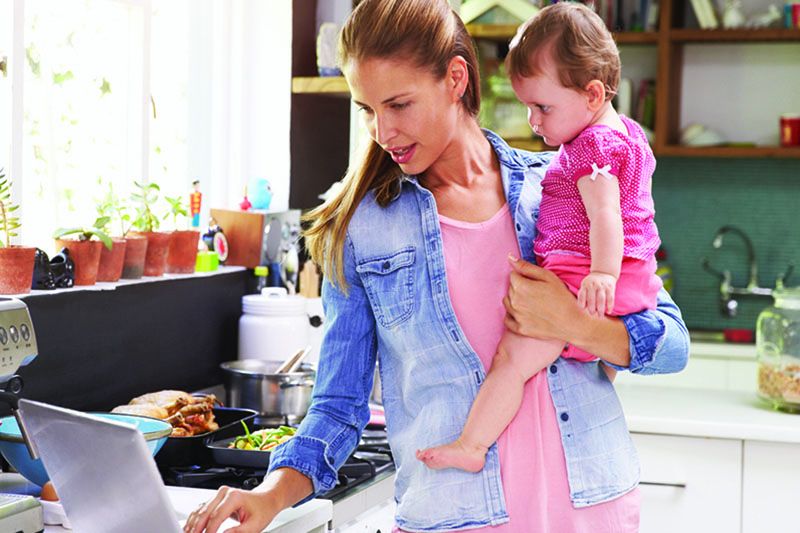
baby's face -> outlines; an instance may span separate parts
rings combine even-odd
[[[589,107],[589,99],[586,94],[575,89],[564,87],[559,80],[556,69],[550,61],[545,61],[541,73],[530,77],[518,77],[511,80],[514,91],[518,99],[527,106],[529,123],[536,134],[542,136],[548,146],[558,146],[572,140],[592,122],[594,114]]]

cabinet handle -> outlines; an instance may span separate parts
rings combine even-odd
[[[658,486],[670,487],[679,488],[686,488],[687,484],[684,482],[664,482],[644,481],[640,481],[639,485]]]

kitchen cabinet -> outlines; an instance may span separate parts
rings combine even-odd
[[[655,133],[654,152],[658,156],[703,157],[747,157],[800,158],[800,147],[787,148],[776,146],[728,146],[698,147],[682,146],[679,142],[681,122],[681,102],[686,95],[682,94],[682,78],[687,45],[701,44],[738,45],[745,43],[800,43],[800,29],[757,29],[705,30],[686,28],[685,15],[689,0],[662,0],[657,32],[622,32],[614,35],[620,46],[642,46],[655,47],[657,60],[656,88]],[[469,25],[468,30],[475,39],[508,42],[517,30],[515,25]],[[329,83],[320,83],[321,87],[316,89],[313,81],[296,79],[292,89],[296,93],[318,92],[318,94],[346,96],[348,92],[342,78]],[[538,144],[512,140],[511,144],[528,149],[542,147]],[[777,133],[778,116],[765,115],[761,120],[773,122]],[[738,112],[735,108],[730,110],[731,117]]]
[[[800,448],[796,444],[756,441],[744,441],[742,533],[758,533],[768,531],[788,531],[791,524],[797,525],[797,498],[800,493]]]
[[[393,498],[385,501],[380,504],[368,509],[352,520],[338,527],[333,531],[336,533],[391,533],[394,528],[394,518],[396,506]]]
[[[693,532],[716,531],[733,532],[740,531],[741,508],[742,450],[742,440],[716,439],[634,433],[632,436],[640,457],[641,469],[640,491],[642,502],[640,529],[641,533],[671,533],[676,531]]]

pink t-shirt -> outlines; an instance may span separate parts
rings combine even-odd
[[[638,489],[612,501],[580,509],[573,508],[569,496],[566,465],[554,408],[548,386],[546,375],[542,370],[527,382],[521,407],[498,441],[502,483],[510,521],[500,526],[469,530],[492,533],[618,533],[638,531],[640,502]],[[479,223],[466,223],[440,216],[448,286],[456,316],[470,344],[479,357],[485,368],[489,368],[504,329],[505,310],[502,301],[507,292],[511,268],[507,258],[510,252],[519,258],[520,252],[507,204],[489,220]]]
[[[607,173],[617,177],[620,190],[620,201],[624,238],[623,257],[645,260],[649,260],[661,244],[654,220],[654,205],[651,193],[651,181],[655,166],[655,159],[642,128],[635,122],[621,115],[622,120],[628,131],[628,136],[603,124],[588,127],[569,143],[562,145],[547,170],[542,183],[542,198],[537,224],[537,234],[534,244],[534,251],[538,256],[545,257],[553,253],[562,253],[591,257],[589,238],[590,223],[576,183],[581,177],[595,175],[597,179],[605,179],[602,174]]]

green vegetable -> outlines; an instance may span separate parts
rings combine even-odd
[[[263,429],[251,432],[245,423],[241,422],[244,428],[245,435],[236,437],[233,442],[229,443],[229,448],[252,450],[259,450],[263,451],[270,450],[287,441],[295,435],[297,429],[287,426],[280,426],[277,428],[271,428]]]

